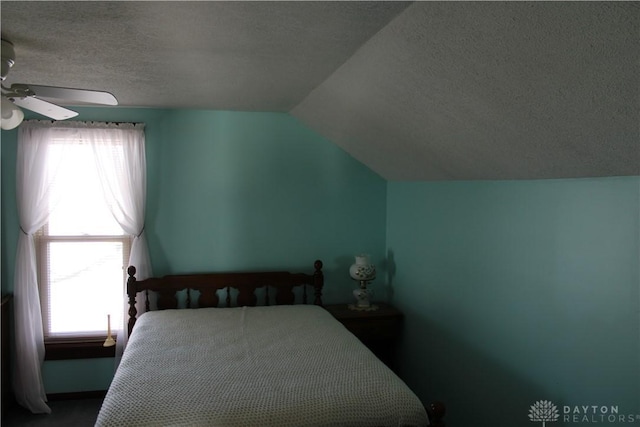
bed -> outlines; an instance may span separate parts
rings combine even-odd
[[[129,302],[129,341],[96,421],[97,426],[356,426],[442,426],[443,407],[439,404],[424,406],[407,385],[322,307],[323,263],[316,260],[313,273],[263,272],[218,273],[175,275],[136,281],[134,268],[130,266],[127,287]],[[144,301],[145,312],[139,315],[135,304]]]

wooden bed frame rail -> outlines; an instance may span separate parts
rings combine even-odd
[[[136,270],[133,265],[128,268],[127,290],[129,310],[128,333],[131,334],[137,318],[136,297],[139,292],[144,292],[145,310],[150,311],[149,291],[157,292],[157,310],[178,308],[178,292],[186,291],[186,308],[199,307],[212,307],[255,306],[258,302],[255,290],[259,288],[264,288],[264,294],[263,305],[270,305],[273,295],[276,305],[286,305],[295,303],[294,287],[301,287],[302,293],[302,303],[307,304],[309,299],[307,288],[313,287],[313,304],[322,306],[322,289],[324,282],[324,278],[322,270],[323,262],[317,259],[314,264],[314,274],[308,274],[277,271],[269,272],[228,272],[197,274],[169,275],[159,278],[150,278],[143,280],[137,280],[135,276]],[[222,305],[218,294],[218,290],[226,290],[226,296]],[[192,300],[191,291],[199,291],[199,296],[195,305]],[[233,290],[237,290],[237,295],[233,296]]]

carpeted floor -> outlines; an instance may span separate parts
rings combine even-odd
[[[5,412],[1,423],[2,427],[89,427],[93,427],[102,403],[102,399],[80,399],[76,400],[63,400],[49,401],[48,404],[52,410],[52,414],[33,414],[20,406],[14,405]]]

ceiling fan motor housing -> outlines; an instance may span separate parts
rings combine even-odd
[[[10,69],[15,63],[15,53],[13,45],[9,42],[3,39],[1,41],[1,69],[0,80],[4,81]]]

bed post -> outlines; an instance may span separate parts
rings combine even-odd
[[[322,290],[324,279],[322,270],[323,264],[321,260],[316,260],[314,264],[314,268],[315,268],[313,285],[315,290],[314,295],[315,295],[314,304],[321,306],[323,305],[321,295],[322,297]]]
[[[443,402],[436,401],[428,405],[426,409],[429,419],[429,427],[445,427],[445,423],[442,419],[446,412],[446,408]]]
[[[136,321],[137,310],[136,307],[136,278],[135,276],[136,272],[136,268],[133,266],[129,266],[127,270],[128,275],[127,284],[128,305],[129,305],[128,313],[129,317],[128,324],[128,336],[130,336]]]

